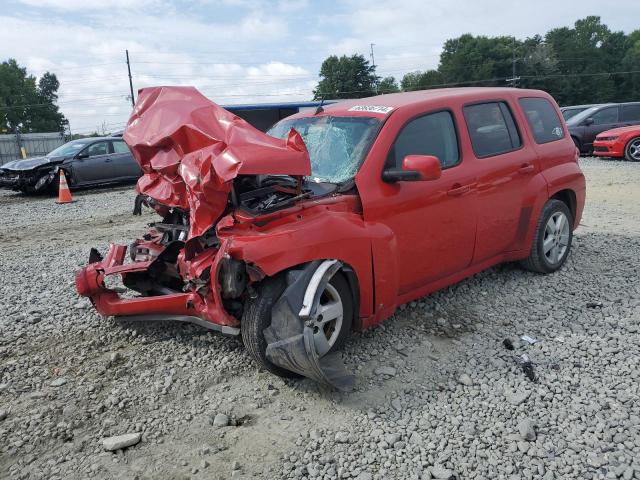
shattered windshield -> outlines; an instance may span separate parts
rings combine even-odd
[[[267,133],[272,136],[285,139],[292,127],[301,135],[306,145],[310,157],[312,173],[310,179],[317,182],[341,183],[353,178],[357,172],[368,150],[378,131],[380,120],[372,117],[351,117],[319,116],[290,119],[286,119],[273,126]]]

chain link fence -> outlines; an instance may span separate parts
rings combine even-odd
[[[45,155],[59,146],[65,143],[66,139],[63,133],[59,132],[51,133],[38,133],[12,134],[0,135],[0,166],[10,161],[22,158],[22,148],[24,148],[26,157],[33,157]]]

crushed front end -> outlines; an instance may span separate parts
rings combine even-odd
[[[0,167],[0,187],[17,191],[32,193],[43,191],[48,188],[56,177],[57,171],[57,165],[47,163],[41,164],[36,164],[33,167],[28,164],[33,164],[42,159],[27,159],[12,162]]]
[[[104,258],[93,248],[91,252],[88,265],[76,273],[76,286],[79,294],[90,298],[96,309],[102,315],[139,319],[174,320],[189,321],[225,334],[235,335],[239,333],[239,322],[237,317],[229,314],[235,310],[238,315],[238,302],[234,300],[245,292],[247,274],[236,267],[240,263],[231,259],[225,251],[225,244],[206,237],[190,243],[189,249],[184,247],[188,228],[186,214],[175,209],[158,206],[158,210],[165,211],[163,221],[152,224],[149,232],[128,246],[111,244]],[[131,298],[122,297],[117,290],[107,286],[110,278],[119,274],[123,285],[139,295]],[[217,283],[222,271],[226,273],[235,268],[237,272],[233,281],[228,279],[222,284]]]
[[[267,276],[255,263],[242,257],[235,243],[252,244],[251,235],[268,238],[259,231],[268,222],[289,228],[299,220],[300,215],[284,213],[288,209],[300,209],[303,200],[330,196],[335,186],[315,184],[306,187],[302,179],[311,173],[309,157],[301,137],[293,129],[285,140],[268,136],[211,102],[194,89],[183,87],[160,87],[142,90],[124,136],[144,174],[138,182],[134,214],[139,214],[143,207],[153,208],[162,220],[151,224],[149,231],[129,245],[110,245],[104,257],[95,249],[91,250],[88,264],[76,273],[76,287],[79,294],[90,298],[99,314],[134,320],[174,320],[190,322],[230,335],[239,335],[244,306],[258,294],[253,287]],[[350,375],[342,375],[335,355],[326,355],[326,369],[318,355],[304,349],[305,323],[314,313],[299,316],[293,331],[289,315],[281,314],[270,334],[270,344],[279,344],[268,352],[269,359],[282,367],[341,389],[352,385]],[[308,209],[310,217],[319,218],[332,208],[345,210],[345,206],[318,205]],[[301,303],[302,298],[288,296],[288,302]],[[288,338],[278,338],[283,331]],[[300,359],[309,354],[306,362]]]

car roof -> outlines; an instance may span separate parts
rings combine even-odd
[[[611,105],[609,104],[603,103],[605,104],[599,103],[597,104],[589,104],[577,105],[565,106],[561,107],[561,110],[578,109],[584,109],[593,107],[597,107],[607,105]]]
[[[549,95],[540,90],[523,89],[504,87],[458,87],[452,88],[432,89],[388,94],[356,99],[343,100],[333,104],[323,106],[324,114],[335,115],[355,115],[359,114],[374,115],[379,114],[384,115],[392,110],[400,110],[413,105],[422,103],[426,104],[445,99],[454,99],[465,102],[472,102],[495,99],[499,97],[510,97],[516,94],[520,97],[532,96],[545,97]],[[363,107],[389,107],[386,113],[366,111]],[[301,112],[286,119],[312,116],[313,112]],[[359,111],[352,111],[354,107],[363,109]]]
[[[106,140],[117,140],[120,138],[116,137],[103,136],[99,137],[88,137],[75,139],[70,141],[71,142],[80,142],[89,143],[97,141]]]

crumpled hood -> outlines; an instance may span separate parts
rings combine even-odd
[[[256,129],[247,122],[212,102],[193,87],[154,87],[141,90],[123,137],[144,172],[137,185],[137,191],[167,206],[188,210],[190,217],[190,238],[201,235],[214,225],[226,207],[233,180],[237,175],[277,174],[281,175],[306,176],[311,174],[310,160],[304,142],[298,133],[292,130],[286,140],[274,138]]]
[[[19,160],[12,161],[0,166],[0,168],[8,170],[17,171],[25,171],[33,169],[39,167],[48,163],[54,163],[60,160],[59,158],[54,158],[44,156],[46,157],[36,157]]]

